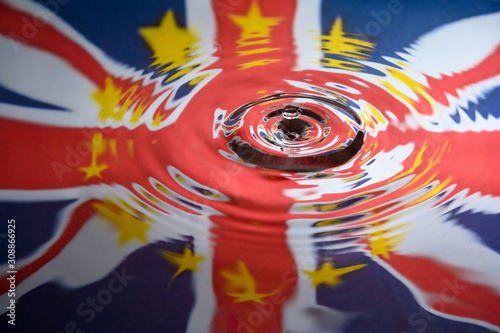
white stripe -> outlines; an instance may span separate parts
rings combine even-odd
[[[300,242],[298,236],[304,229],[304,224],[302,219],[296,219],[287,221],[288,228],[286,233],[288,246],[294,258],[297,268],[297,272],[285,272],[283,279],[283,283],[287,283],[288,278],[293,281],[293,276],[298,276],[297,283],[297,290],[293,298],[288,301],[283,308],[283,328],[285,332],[317,332],[317,327],[312,317],[304,310],[313,308],[317,306],[316,299],[316,289],[312,287],[309,277],[304,272],[304,270],[312,270],[316,269],[316,263],[314,242],[310,241]],[[305,236],[306,240],[311,238]]]
[[[498,277],[500,273],[500,254],[485,245],[477,234],[459,225],[453,220],[449,220],[445,213],[449,211],[447,207],[445,212],[441,207],[433,207],[437,199],[433,198],[405,210],[405,214],[400,214],[396,221],[399,225],[404,224],[408,226],[405,240],[399,243],[395,251],[398,255],[428,257],[446,265],[461,268],[468,273],[460,273],[460,278],[477,284],[483,284],[496,290],[500,293],[500,281]]]
[[[497,197],[489,195],[483,195],[479,192],[468,195],[469,190],[464,190],[456,195],[453,199],[453,203],[450,205],[449,210],[453,210],[455,208],[459,208],[458,214],[459,213],[470,210],[471,213],[494,214],[500,214],[500,197]]]
[[[200,233],[194,237],[195,252],[202,254],[206,259],[200,263],[200,271],[193,275],[193,286],[196,296],[196,300],[190,316],[186,330],[189,333],[196,333],[208,330],[210,326],[217,307],[216,304],[216,298],[212,285],[212,275],[213,259],[212,246],[209,242],[212,224],[208,218],[203,222],[199,224],[197,228]],[[216,59],[210,55],[215,51],[216,20],[210,0],[185,0],[188,29],[193,29],[198,35],[200,39],[200,50],[204,53],[200,56],[208,63],[213,63]],[[176,120],[189,101],[185,100],[167,120],[162,125],[162,127],[172,123]],[[211,80],[207,80],[197,87],[195,91],[189,95],[192,96]],[[189,78],[193,75],[199,75],[197,70],[187,76]]]
[[[102,192],[100,188],[105,185],[91,185],[89,186],[76,187],[63,189],[37,190],[5,190],[7,189],[0,190],[0,201],[7,202],[23,202],[46,201],[53,201],[77,199],[87,200],[94,197]]]
[[[123,247],[111,246],[116,243],[116,234],[106,229],[110,229],[109,225],[99,217],[93,217],[87,222],[57,256],[16,286],[16,298],[19,299],[28,292],[39,286],[52,281],[56,281],[60,284],[66,287],[72,288],[84,286],[104,278],[114,269],[130,254],[142,246],[136,242],[131,242]],[[7,300],[7,292],[0,297],[0,302]],[[36,258],[32,256],[29,261],[33,262]],[[5,312],[6,308],[2,306],[1,313]],[[70,211],[68,209],[65,215],[67,216]],[[93,250],[88,250],[90,246]]]
[[[500,12],[463,19],[440,27],[424,35],[403,52],[397,53],[404,61],[397,60],[389,57],[384,58],[390,62],[397,63],[400,68],[403,61],[403,73],[423,85],[428,87],[428,82],[423,74],[438,79],[467,71],[478,65],[494,52],[500,45]],[[434,110],[434,114],[430,116],[417,116],[424,128],[430,131],[456,131],[460,132],[473,131],[494,131],[499,129],[500,120],[491,116],[484,118],[478,112],[474,121],[461,109],[469,108],[469,104],[476,104],[494,89],[500,87],[500,74],[486,80],[481,77],[477,77],[477,82],[466,86],[456,88],[457,98],[447,94],[450,106],[444,106],[431,99]],[[417,100],[416,95],[401,82],[392,79],[391,83],[413,100]],[[458,111],[462,122],[458,124],[450,118]],[[387,68],[381,64],[368,63],[373,67],[385,72]],[[390,73],[387,79],[391,79]]]
[[[310,277],[304,273],[304,270],[315,270],[317,265],[315,242],[313,242],[311,237],[307,234],[303,235],[304,230],[311,229],[310,223],[305,223],[304,219],[287,220],[288,229],[286,233],[287,238],[287,242],[296,263],[297,273],[294,268],[284,272],[281,283],[285,284],[294,282],[294,277],[297,276],[297,289],[294,295],[283,307],[283,332],[295,332],[299,333],[339,331],[344,324],[351,319],[351,315],[323,306],[317,304],[316,297],[317,290],[311,284]],[[321,317],[320,321],[317,316],[311,315],[313,312]]]
[[[26,122],[31,122],[44,125],[81,128],[84,127],[98,127],[99,124],[96,117],[92,117],[91,115],[87,114],[48,109],[40,109],[9,104],[4,103],[0,103],[0,118],[4,118]]]
[[[500,12],[491,14],[473,17],[442,26],[418,39],[407,51],[407,54],[402,53],[398,55],[402,57],[415,69],[421,73],[440,79],[444,75],[449,75],[462,72],[472,68],[489,56],[500,45]]]
[[[321,70],[323,69],[319,63],[319,61],[323,55],[320,49],[320,45],[318,37],[321,33],[321,24],[320,20],[321,0],[298,0],[297,3],[293,27],[293,31],[296,48],[297,62],[296,70],[316,69]]]
[[[96,89],[94,84],[67,63],[49,53],[24,45],[19,45],[19,52],[15,55],[11,55],[10,41],[6,38],[0,35],[0,57],[2,61],[0,68],[0,84],[13,91],[36,100],[72,111],[76,122],[80,121],[91,115],[97,115],[99,109],[96,103],[92,100],[91,95]],[[32,113],[31,121],[47,123],[46,112]],[[10,117],[17,118],[17,114]],[[59,123],[55,120],[54,124]]]
[[[216,50],[215,40],[216,32],[216,19],[212,7],[211,1],[203,0],[186,0],[187,24],[188,27],[196,32],[200,39],[199,43],[200,49],[204,52],[211,53]]]
[[[193,282],[193,289],[195,292],[195,304],[191,312],[186,331],[188,333],[196,333],[206,331],[210,326],[216,310],[217,309],[216,300],[214,293],[212,278],[213,256],[213,245],[209,244],[204,240],[199,237],[194,237],[194,244],[195,252],[201,255],[206,259],[199,263],[199,271],[192,275]],[[209,228],[207,228],[205,238],[209,232]],[[209,225],[209,223],[205,223],[205,225]]]
[[[400,281],[410,290],[412,294],[415,298],[419,305],[429,312],[437,315],[441,317],[456,321],[468,323],[481,326],[486,327],[492,330],[492,332],[498,332],[498,327],[482,320],[472,319],[460,316],[451,315],[446,313],[440,312],[428,306],[429,294],[423,292],[416,286],[404,276],[394,269],[386,262],[378,258],[373,258],[377,263]],[[434,295],[429,299],[436,301],[442,301],[437,297],[443,297],[440,295]]]

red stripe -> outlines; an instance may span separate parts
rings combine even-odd
[[[90,164],[91,156],[90,147],[93,133],[101,130],[52,127],[8,120],[3,119],[0,123],[0,137],[4,143],[2,153],[3,163],[0,163],[0,187],[8,189],[50,189],[65,188],[82,185],[84,181],[84,173],[77,168]],[[91,178],[87,183],[96,183],[98,177]]]
[[[273,81],[283,81],[290,73],[295,63],[295,47],[293,37],[293,22],[296,6],[295,1],[285,1],[279,2],[248,0],[242,0],[231,6],[228,1],[213,0],[213,5],[217,20],[217,43],[221,48],[215,55],[227,60],[223,62],[216,63],[215,67],[224,67],[227,80],[232,75],[232,82],[244,82],[244,76],[250,79],[246,83],[262,81],[261,83],[265,85]],[[230,15],[246,16],[251,8],[252,3],[258,3],[262,16],[268,18],[279,18],[279,24],[270,26],[270,37],[257,37],[250,40],[269,40],[269,43],[244,46],[237,44],[241,37],[241,28],[231,19]],[[280,60],[264,66],[257,66],[246,69],[240,70],[240,64],[256,61],[264,59]],[[262,53],[248,54],[242,55],[237,52],[255,50],[264,48],[277,49]],[[221,5],[225,2],[229,3],[225,6]]]
[[[294,201],[283,196],[282,189],[297,186],[293,181],[281,180],[279,191],[260,174],[251,168],[243,167],[238,175],[226,174],[227,184],[223,190],[227,193],[229,189],[237,190],[230,205],[217,208],[225,215],[210,217],[215,226],[211,231],[215,241],[213,257],[213,286],[217,301],[217,310],[211,326],[211,332],[282,332],[282,310],[285,303],[291,298],[297,287],[296,265],[287,243],[286,232],[287,228],[286,221],[291,216],[285,216]],[[228,1],[212,0],[217,22],[217,43],[221,50],[216,54],[221,60],[213,65],[214,69],[223,67],[224,71],[194,97],[189,105],[196,105],[196,100],[203,104],[212,103],[216,107],[227,110],[233,110],[247,102],[279,90],[289,91],[291,87],[283,80],[290,77],[295,61],[293,37],[293,20],[296,7],[295,1],[276,2],[257,0]],[[269,44],[259,44],[241,47],[238,42],[241,36],[241,29],[228,15],[246,16],[253,3],[257,3],[263,17],[280,17],[280,23],[270,27],[270,36],[260,39],[270,39]],[[228,294],[228,281],[220,272],[236,267],[239,261],[243,262],[254,280],[257,293],[273,295],[262,298],[263,304],[252,301],[236,302],[234,297]],[[274,203],[275,211],[270,211],[261,205],[256,206],[255,198],[261,198],[264,193],[270,202]],[[278,61],[259,66],[242,69],[242,64],[266,59]],[[268,52],[238,55],[239,51],[261,48],[279,48]],[[206,160],[208,165],[218,165],[220,170],[224,170],[224,164],[229,166],[233,162],[217,159],[213,164]],[[212,137],[211,129],[206,126],[207,133],[194,133],[201,137]],[[213,115],[207,114],[206,123],[213,123]],[[199,170],[202,179],[207,172],[204,168]],[[221,87],[226,91],[223,95],[218,91]]]
[[[498,60],[500,57],[500,45],[494,51],[476,66],[463,72],[454,74],[451,76],[442,75],[444,76],[440,79],[427,76],[429,86],[426,90],[436,101],[445,106],[450,106],[447,94],[458,98],[458,90],[474,84],[476,84],[494,77],[500,75],[500,61]],[[416,106],[420,113],[425,114],[431,114],[432,110],[428,105],[427,101],[424,97],[421,102]]]
[[[0,12],[2,12],[2,18],[0,21],[0,33],[9,38],[14,39],[21,43],[44,50],[64,59],[88,78],[100,87],[104,87],[105,80],[108,74],[95,58],[80,45],[66,36],[49,24],[43,25],[32,14],[23,12],[13,8],[4,3],[0,3]],[[35,24],[38,23],[40,27]]]
[[[475,319],[500,326],[500,294],[495,290],[491,288],[464,280],[459,276],[465,276],[468,272],[463,269],[447,266],[430,258],[410,256],[402,256],[391,253],[391,256],[387,263],[418,287],[421,291],[433,295],[425,302],[431,307],[437,311],[447,314],[471,319]]]

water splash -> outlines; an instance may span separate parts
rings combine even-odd
[[[362,146],[364,134],[361,128],[362,123],[358,115],[347,106],[333,99],[329,99],[319,95],[283,93],[264,97],[242,106],[229,115],[223,125],[225,129],[224,134],[227,138],[229,147],[245,162],[259,165],[266,168],[288,171],[309,171],[329,169],[345,163],[358,153]]]

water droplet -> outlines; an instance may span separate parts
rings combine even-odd
[[[287,119],[291,119],[298,118],[301,114],[302,112],[300,108],[294,105],[287,105],[282,111],[282,115]]]

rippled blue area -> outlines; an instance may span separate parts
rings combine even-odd
[[[107,53],[113,58],[121,62],[137,68],[147,68],[151,63],[150,52],[147,45],[138,33],[138,27],[158,25],[165,12],[170,9],[174,10],[177,22],[181,26],[186,26],[184,0],[170,0],[150,1],[130,0],[124,1],[112,0],[103,2],[89,1],[70,1],[66,4],[60,6],[57,15],[69,23],[89,40]]]

